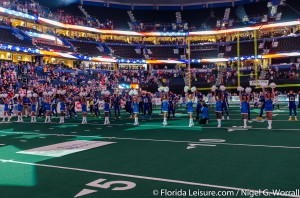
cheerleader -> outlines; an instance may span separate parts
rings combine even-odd
[[[2,121],[5,122],[6,121],[6,117],[8,117],[8,123],[10,121],[9,112],[9,98],[5,98],[7,99],[4,99],[4,116]]]
[[[240,90],[239,93],[240,100],[241,106],[241,112],[244,124],[243,128],[247,128],[247,119],[249,111],[250,95],[250,93],[242,95],[242,90]]]
[[[82,112],[82,124],[87,124],[87,118],[86,120],[87,112],[87,102],[85,98],[83,96],[81,100]]]
[[[61,112],[60,121],[59,123],[64,123],[65,113],[66,109],[66,105],[65,101],[64,96],[61,96],[60,101],[60,114]]]
[[[17,108],[18,110],[18,121],[16,122],[23,122],[22,115],[23,107],[22,103],[22,99],[21,96],[18,100]]]
[[[274,108],[273,107],[273,103],[275,92],[274,94],[275,83],[271,83],[270,85],[272,89],[272,92],[266,92],[265,87],[264,85],[263,90],[263,94],[265,98],[265,103],[264,101],[265,107],[266,115],[268,122],[268,129],[272,129],[272,116]]]
[[[36,99],[35,98],[31,98],[31,122],[36,122]]]
[[[110,107],[109,100],[108,96],[105,100],[104,108],[105,116],[105,120],[104,125],[109,125],[110,124],[109,117]]]
[[[163,118],[164,116],[163,121],[163,126],[166,126],[167,125],[167,121],[168,107],[169,106],[168,103],[168,99],[167,95],[163,94],[162,95],[162,108]]]
[[[49,95],[49,97],[45,96],[45,107],[46,111],[45,122],[43,123],[51,123],[51,116],[50,118],[51,112],[50,114],[51,110],[51,100]]]
[[[190,127],[194,126],[193,117],[193,110],[194,112],[193,106],[194,98],[195,94],[190,94],[186,93],[186,97],[188,98],[187,107],[187,112],[189,116],[189,127]]]
[[[140,100],[138,95],[134,97],[133,100],[134,101],[133,104],[133,110],[135,122],[134,121],[134,126],[140,125],[139,124],[138,118],[139,110],[139,100]]]
[[[216,104],[215,110],[217,118],[218,126],[216,127],[221,128],[222,113],[223,111],[222,106],[223,108],[222,101],[222,96],[220,92],[217,96],[215,95],[214,94],[215,98]]]

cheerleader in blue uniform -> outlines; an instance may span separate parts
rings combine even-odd
[[[242,127],[247,128],[247,121],[249,110],[249,108],[250,96],[246,94],[242,95],[242,94],[241,90],[239,94],[241,105],[241,112],[244,124],[244,126]]]
[[[274,87],[272,88],[272,92],[266,92],[265,87],[263,87],[263,94],[265,98],[265,103],[264,101],[265,107],[266,115],[268,122],[268,129],[272,129],[272,116],[274,108],[273,106],[274,96],[275,96]]]
[[[82,124],[87,124],[87,118],[86,120],[87,112],[87,102],[85,98],[83,96],[81,100],[82,112]]]
[[[133,101],[133,110],[135,122],[134,121],[134,126],[140,125],[139,124],[138,118],[139,110],[139,97],[137,94],[133,99],[134,103]]]
[[[10,118],[8,116],[9,114],[9,98],[5,98],[7,99],[4,99],[4,116],[2,121],[5,122],[6,121],[6,117],[8,117],[8,122],[9,120],[10,122]]]
[[[45,104],[46,114],[45,118],[46,116],[44,124],[45,123],[50,123],[51,121],[51,117],[50,119],[51,112],[50,114],[51,110],[51,100],[49,95],[49,97],[45,96]]]
[[[168,107],[169,105],[167,95],[163,94],[162,95],[162,108],[163,118],[164,116],[163,121],[163,126],[166,126],[167,125],[167,121],[168,109],[169,111]]]
[[[218,126],[216,127],[221,128],[222,112],[223,112],[222,95],[219,93],[216,97],[215,93],[213,93],[215,97],[216,105],[215,110],[217,118],[218,124]]]
[[[16,122],[23,122],[22,115],[23,107],[22,103],[23,105],[22,100],[22,99],[21,96],[18,100],[17,108],[18,110],[18,121]]]
[[[105,120],[104,125],[109,125],[110,123],[109,118],[110,106],[109,102],[110,104],[110,100],[108,97],[105,99],[104,108],[105,116]]]
[[[189,127],[190,127],[194,126],[193,117],[193,113],[194,111],[193,106],[195,95],[195,93],[188,95],[190,94],[186,93],[186,98],[188,98],[187,107],[187,112],[189,115]]]
[[[64,96],[61,96],[60,101],[60,114],[61,112],[60,121],[59,123],[64,123],[65,114],[66,108],[66,104]]]
[[[31,122],[36,122],[36,99],[35,98],[31,98]]]

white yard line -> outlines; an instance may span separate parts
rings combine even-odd
[[[68,167],[51,165],[43,164],[39,164],[26,162],[10,160],[0,159],[0,162],[7,163],[19,164],[32,166],[41,167],[51,168],[58,169],[75,171],[82,172],[98,174],[101,174],[115,176],[131,178],[138,179],[153,181],[171,183],[188,185],[195,186],[199,186],[213,188],[231,190],[238,191],[259,192],[259,190],[250,189],[242,188],[227,186],[217,185],[202,183],[194,182],[190,182],[186,181],[169,179],[152,177],[136,175],[119,173],[110,172],[100,171],[85,169]],[[300,197],[300,196],[294,195],[285,195],[285,197]],[[268,194],[273,195],[277,195],[276,193],[272,192],[268,192]]]

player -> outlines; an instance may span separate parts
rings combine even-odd
[[[260,103],[260,114],[258,118],[256,119],[259,121],[263,120],[262,119],[263,112],[265,108],[265,97],[263,93],[261,93],[259,101]]]
[[[203,102],[201,110],[201,114],[202,118],[200,119],[199,124],[202,124],[207,125],[209,122],[209,110],[207,104],[204,102]]]
[[[289,121],[292,121],[292,110],[294,113],[294,117],[295,121],[298,121],[297,117],[296,104],[296,100],[297,94],[295,94],[291,89],[288,95],[287,95],[289,102],[288,106],[289,108]]]
[[[147,94],[144,94],[142,98],[143,100],[143,108],[144,112],[142,113],[144,113],[143,118],[144,119],[146,118],[146,114],[148,111],[149,119],[151,119],[151,106],[150,108],[151,102],[151,98],[149,94],[150,93],[145,93]]]
[[[172,112],[173,118],[174,120],[175,118],[175,96],[171,91],[169,95],[168,106],[168,119],[170,119],[170,116]]]
[[[224,112],[225,112],[227,116],[227,120],[229,120],[229,106],[228,99],[229,95],[228,92],[224,91],[222,91],[221,95],[222,93],[222,120],[226,119],[224,117]]]
[[[196,110],[197,114],[196,118],[198,121],[200,113],[202,108],[202,104],[201,104],[203,101],[203,97],[202,93],[201,93],[197,91],[196,95],[197,99],[197,109]]]

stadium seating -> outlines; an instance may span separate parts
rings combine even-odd
[[[92,56],[105,56],[109,55],[104,51],[106,50],[100,51],[100,50],[99,46],[95,43],[90,42],[86,42],[71,40],[68,41],[76,48],[76,52],[83,55]]]
[[[16,45],[26,47],[34,47],[31,40],[23,39],[25,38],[21,35],[17,35],[14,33],[13,33],[11,29],[5,28],[0,28],[1,33],[0,36],[0,41],[7,44]]]

